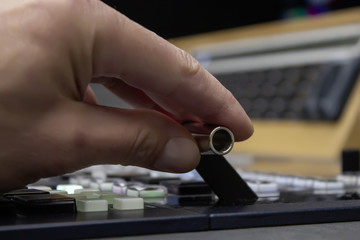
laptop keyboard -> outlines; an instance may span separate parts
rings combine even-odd
[[[223,74],[218,73],[214,74],[224,86],[232,92],[236,99],[240,102],[250,118],[257,119],[279,119],[302,120],[336,120],[341,114],[352,88],[358,77],[360,67],[359,60],[351,60],[342,62],[304,65],[300,66],[286,67],[274,69],[267,69],[244,72],[235,72]]]

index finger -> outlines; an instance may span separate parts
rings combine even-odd
[[[224,87],[191,56],[154,33],[144,28],[113,9],[104,5],[95,9],[96,14],[90,18],[95,27],[93,53],[93,77],[109,76],[119,78],[131,86],[141,90],[160,106],[184,121],[199,121],[205,124],[222,125],[231,129],[234,133],[236,140],[243,140],[251,136],[253,130],[251,122],[242,107],[229,91]]]

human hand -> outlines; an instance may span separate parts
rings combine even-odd
[[[181,125],[185,122],[194,122],[226,126],[232,130],[237,141],[244,140],[252,135],[253,129],[250,121],[240,105],[226,89],[195,60],[191,56],[97,0],[54,0],[50,1],[30,0],[1,0],[0,15],[0,148],[0,192],[21,187],[40,178],[62,174],[95,164],[111,164],[134,165],[163,171],[184,172],[195,168],[200,158],[197,146],[190,133]],[[89,82],[102,84],[114,93],[135,107],[135,109],[119,109],[96,105],[96,97],[88,86]]]

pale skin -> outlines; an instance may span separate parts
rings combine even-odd
[[[190,55],[97,0],[1,0],[0,13],[0,192],[22,187],[42,177],[47,177],[66,173],[95,164],[112,164],[133,165],[162,171],[177,172],[186,172],[196,167],[201,157],[195,141],[188,130],[181,123],[190,122],[225,126],[232,130],[237,141],[245,140],[253,134],[253,128],[251,122],[241,106],[232,95]],[[132,105],[135,109],[118,109],[98,105],[94,94],[88,86],[89,82],[103,84],[115,94]]]

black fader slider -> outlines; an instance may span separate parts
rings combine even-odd
[[[342,150],[342,171],[343,173],[350,172],[360,172],[360,157],[359,150],[352,149]]]
[[[224,157],[220,155],[208,154],[202,154],[200,162],[196,169],[197,171],[218,197],[219,199],[217,205],[227,206],[238,205],[245,205],[252,204],[256,202],[258,198],[257,196],[248,185],[228,162]]]

